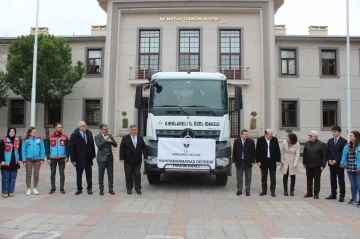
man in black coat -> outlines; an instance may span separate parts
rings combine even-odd
[[[314,196],[314,199],[319,199],[320,186],[321,174],[326,166],[327,159],[325,142],[318,140],[318,131],[311,131],[308,136],[309,137],[309,141],[305,143],[303,154],[303,165],[306,170],[307,182],[307,193],[303,196],[306,198]],[[313,189],[313,184],[314,186],[314,192]]]
[[[141,175],[140,171],[141,167],[143,154],[144,154],[144,160],[147,160],[147,155],[145,149],[145,143],[143,137],[137,134],[137,127],[134,125],[130,125],[130,134],[123,137],[120,146],[120,154],[119,152],[120,162],[124,163],[125,178],[126,180],[127,194],[132,194],[133,185],[135,185],[135,190],[139,196],[141,193]]]
[[[75,131],[71,134],[70,141],[70,155],[72,164],[76,167],[77,177],[77,190],[74,195],[78,195],[82,193],[82,174],[85,169],[87,184],[87,191],[89,195],[93,194],[92,189],[92,172],[93,160],[96,156],[93,135],[91,131],[87,129],[87,124],[83,121],[78,122],[78,128],[74,130]]]
[[[248,138],[248,132],[245,128],[241,132],[241,137],[235,140],[233,146],[233,162],[236,166],[237,182],[237,188],[238,190],[236,194],[238,196],[242,195],[243,181],[243,175],[245,171],[245,184],[246,196],[250,196],[250,188],[251,184],[252,168],[255,163],[255,145],[254,140]]]
[[[259,166],[261,170],[262,191],[259,196],[267,195],[267,181],[268,171],[270,174],[270,189],[272,197],[276,197],[275,191],[276,187],[276,170],[277,166],[280,166],[281,158],[280,148],[277,137],[273,137],[273,129],[265,129],[265,135],[257,139],[256,148],[256,161]]]
[[[341,134],[341,128],[338,126],[334,126],[332,129],[333,138],[330,138],[327,143],[327,148],[326,152],[327,152],[328,163],[330,170],[331,193],[326,199],[337,199],[337,183],[339,183],[340,193],[339,202],[344,202],[345,192],[345,183],[344,168],[340,168],[340,163],[342,155],[343,150],[346,144],[347,144],[347,140],[340,136]]]

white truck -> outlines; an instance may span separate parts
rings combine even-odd
[[[226,185],[232,169],[231,152],[229,112],[228,84],[226,76],[220,73],[190,72],[163,72],[150,70],[148,78],[149,82],[136,87],[135,107],[140,110],[143,90],[149,92],[149,101],[146,136],[146,150],[149,158],[144,164],[144,171],[150,184],[159,184],[162,173],[203,173],[216,175],[216,183],[222,186]],[[187,149],[191,142],[193,152],[185,155],[195,156],[196,159],[187,161],[176,159],[159,159],[160,155],[170,150],[161,150],[165,143],[175,145],[180,139],[185,153],[189,153]],[[242,89],[234,84],[235,90],[235,107],[238,112],[242,108]],[[204,146],[208,147],[203,152],[202,160],[197,160],[196,156],[201,156],[197,150]],[[182,152],[177,154],[175,148],[170,158],[183,156]],[[212,155],[210,159],[206,155]]]

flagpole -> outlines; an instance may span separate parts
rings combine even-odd
[[[37,0],[36,18],[35,35],[34,51],[33,60],[33,71],[32,82],[31,101],[31,126],[36,126],[36,89],[37,65],[38,45],[38,29],[39,9],[39,0]]]
[[[351,126],[352,120],[351,101],[351,80],[350,63],[351,65],[350,58],[350,42],[349,23],[349,0],[346,0],[346,18],[347,38],[347,105],[348,131],[348,136],[349,136],[352,128],[352,124]]]

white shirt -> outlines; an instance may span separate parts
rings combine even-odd
[[[243,147],[242,154],[242,159],[244,159],[244,149],[245,139],[241,138],[242,143]]]
[[[133,142],[135,142],[135,145],[137,145],[137,135],[134,136],[130,135]]]
[[[340,136],[336,138],[334,136],[334,145],[336,141],[336,143],[337,143],[340,137]]]
[[[267,154],[267,158],[270,158],[270,140],[265,138],[268,146]]]

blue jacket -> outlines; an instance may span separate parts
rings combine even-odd
[[[22,157],[23,161],[28,160],[35,160],[33,161],[45,160],[45,151],[44,142],[41,138],[37,137],[31,137],[24,139],[24,140],[22,144]]]
[[[47,159],[60,159],[69,158],[69,148],[68,146],[69,142],[68,138],[66,134],[62,134],[58,135],[54,133],[49,136],[49,138],[45,139],[44,142],[45,147],[46,151]]]
[[[14,154],[16,162],[18,162],[20,159],[19,153],[20,145],[20,141],[18,137],[15,137],[14,144],[14,145],[12,144],[10,139],[9,138],[5,138],[4,137],[3,142],[5,146],[4,151],[4,161],[6,166],[10,165],[11,161],[11,157],[13,149],[14,146]]]
[[[344,148],[342,155],[341,163],[340,164],[345,166],[346,169],[347,166],[347,155],[349,151],[349,146],[351,145],[346,145]],[[355,151],[356,157],[357,158],[356,161],[357,170],[360,170],[360,144]]]

